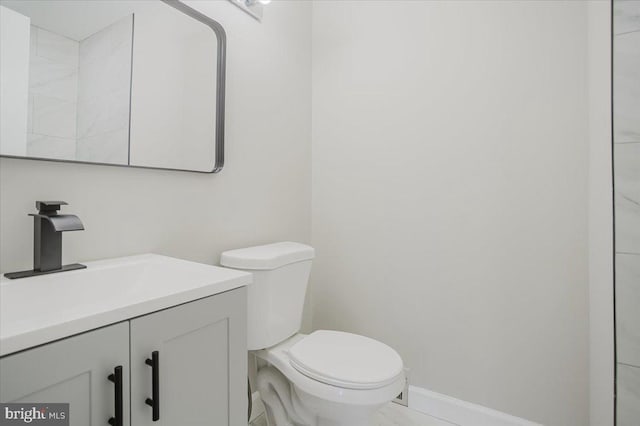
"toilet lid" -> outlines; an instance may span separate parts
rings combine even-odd
[[[340,387],[352,389],[373,389],[382,387],[395,381],[403,370],[402,360],[396,351],[387,345],[370,338],[350,333],[335,331],[320,330],[312,333],[297,343],[289,349],[290,364],[298,371],[308,377],[321,382]]]

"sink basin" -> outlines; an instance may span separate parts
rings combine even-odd
[[[141,255],[86,263],[87,269],[59,273],[14,280],[3,278],[0,282],[0,356],[100,327],[204,297],[210,296],[249,284],[251,280],[251,274],[235,270],[186,261],[154,254]]]

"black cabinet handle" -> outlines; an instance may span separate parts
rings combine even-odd
[[[108,380],[114,383],[114,396],[115,416],[110,418],[108,421],[109,424],[113,426],[123,426],[123,387],[122,370],[122,366],[118,366],[114,368],[114,373],[108,376]]]
[[[160,416],[159,397],[159,351],[153,351],[151,359],[146,359],[145,363],[152,367],[152,398],[147,398],[145,402],[148,405],[152,407],[152,420],[155,421],[159,420]]]

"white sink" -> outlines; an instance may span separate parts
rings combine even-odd
[[[141,255],[86,263],[87,269],[64,272],[14,280],[3,278],[0,282],[0,356],[155,311],[241,287],[251,282],[251,274],[239,271],[181,260],[153,254]]]

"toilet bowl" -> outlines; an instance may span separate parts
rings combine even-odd
[[[295,425],[339,426],[369,426],[373,415],[381,407],[400,394],[404,388],[405,379],[400,358],[391,348],[372,340],[365,346],[369,351],[369,359],[361,357],[364,351],[356,350],[340,362],[333,364],[350,347],[336,348],[329,344],[323,348],[318,349],[317,356],[325,360],[322,370],[315,370],[312,375],[297,366],[295,358],[296,348],[309,343],[306,349],[313,351],[315,345],[324,345],[324,341],[314,342],[314,340],[328,340],[333,337],[339,337],[338,341],[353,338],[355,344],[360,343],[361,336],[323,330],[315,332],[308,336],[299,333],[274,347],[254,352],[258,359],[264,362],[264,366],[258,371],[257,387],[268,411],[268,416],[271,421],[270,425]],[[381,345],[380,352],[370,351],[375,344]],[[398,359],[385,359],[391,352]],[[339,353],[333,357],[329,356],[332,351]],[[349,370],[361,378],[355,379]],[[364,363],[370,370],[360,368]]]
[[[394,349],[369,337],[337,331],[319,330],[307,335],[299,333],[305,294],[312,260],[315,254],[313,248],[299,243],[284,242],[223,252],[220,262],[223,266],[253,272],[253,283],[248,286],[248,347],[260,362],[255,384],[266,409],[269,426],[370,426],[374,413],[401,393],[406,383],[402,360]]]

